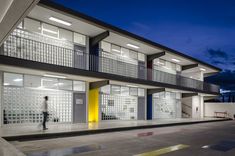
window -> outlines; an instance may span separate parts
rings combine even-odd
[[[86,91],[86,87],[85,82],[81,81],[73,81],[73,90],[75,91],[79,91],[83,92]]]
[[[136,59],[137,61],[138,57],[138,53],[132,50],[130,50],[129,53],[129,57],[133,59]]]
[[[112,85],[111,88],[111,94],[115,95],[116,94],[120,94],[121,92],[121,87],[119,86]]]
[[[121,48],[121,52],[123,57],[127,57],[128,59],[129,55],[129,49],[123,48]]]
[[[141,61],[145,62],[145,55],[141,53],[138,53],[138,60]]]
[[[58,28],[54,26],[47,24],[43,23],[42,26],[42,33],[45,35],[58,38]]]
[[[5,73],[4,74],[4,86],[10,86],[8,85],[15,86],[23,86],[23,75],[21,74]]]
[[[74,33],[74,42],[82,45],[86,45],[86,36],[85,35],[77,34],[79,33]]]
[[[121,47],[116,45],[111,45],[111,51],[112,53],[120,55],[121,53]]]
[[[43,77],[41,80],[41,84],[43,88],[54,89],[58,89],[58,79],[53,78]]]
[[[58,81],[57,86],[60,88],[58,89],[65,90],[72,90],[72,87],[73,85],[71,80],[59,79],[59,83]]]
[[[101,92],[105,94],[110,94],[110,85],[106,85],[106,86],[101,87]]]
[[[38,21],[27,18],[25,18],[24,21],[24,27],[25,29],[30,31],[33,32],[41,33],[41,23]]]
[[[41,85],[41,78],[42,77],[38,76],[25,75],[24,78],[24,86],[27,87],[40,87]]]
[[[111,44],[103,41],[101,43],[101,49],[106,52],[111,52]]]
[[[121,87],[121,95],[129,96],[129,87]]]
[[[138,88],[130,88],[130,95],[134,96],[138,96]]]
[[[59,38],[64,40],[71,41],[72,43],[73,39],[72,40],[73,36],[72,38],[73,33],[72,32],[64,29],[59,29]]]
[[[145,96],[145,90],[141,88],[138,88],[138,96]]]

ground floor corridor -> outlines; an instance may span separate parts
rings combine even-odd
[[[153,155],[186,156],[190,155],[195,156],[206,156],[210,155],[217,156],[231,156],[235,155],[235,134],[234,136],[235,125],[235,121],[226,121],[224,122],[217,122],[180,126],[156,128],[135,130],[100,134],[82,136],[51,139],[19,142],[17,141],[11,142],[16,148],[28,156],[72,156],[132,156],[148,156]]]

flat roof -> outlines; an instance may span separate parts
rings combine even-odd
[[[83,19],[91,22],[97,25],[99,25],[110,30],[115,31],[119,33],[130,37],[145,43],[153,46],[157,48],[160,48],[169,52],[180,56],[196,62],[218,71],[218,72],[222,71],[221,69],[217,67],[202,61],[180,52],[163,45],[150,40],[140,36],[127,31],[102,21],[74,10],[66,7],[57,3],[53,2],[49,0],[40,0],[39,4],[45,5],[50,7],[72,15]]]

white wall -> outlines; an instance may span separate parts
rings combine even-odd
[[[199,96],[193,96],[192,99],[192,118],[200,118],[201,116],[201,97]]]
[[[1,71],[0,73],[0,128],[2,125],[3,119],[3,115],[2,110],[3,112],[2,107],[2,87],[3,83],[2,85],[3,79],[2,81],[3,77],[3,73]]]
[[[208,117],[214,117],[214,112],[223,112],[227,111],[227,112],[229,115],[229,117],[233,118],[233,114],[235,114],[235,103],[205,103],[205,116]]]

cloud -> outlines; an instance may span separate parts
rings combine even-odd
[[[215,59],[217,58],[222,59],[228,59],[228,57],[227,53],[219,49],[217,50],[212,49],[208,49],[207,52],[207,54],[210,58]]]

